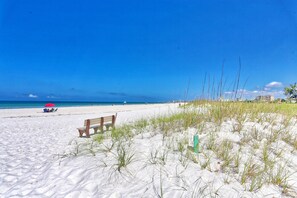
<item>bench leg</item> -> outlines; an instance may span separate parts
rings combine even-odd
[[[86,133],[86,137],[89,138],[90,138],[89,130],[85,130],[87,131],[84,133]]]
[[[84,130],[78,130],[79,132],[79,137],[83,137],[82,136],[84,132]]]
[[[98,130],[98,128],[94,128],[94,133],[96,134]]]

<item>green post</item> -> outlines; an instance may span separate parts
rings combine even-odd
[[[198,134],[195,134],[193,138],[194,144],[193,143],[194,147],[194,152],[197,153],[199,152],[199,139]]]

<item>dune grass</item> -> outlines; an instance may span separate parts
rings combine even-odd
[[[134,140],[136,136],[142,138],[144,133],[149,133],[151,138],[159,135],[161,138],[160,148],[148,149],[145,155],[140,155],[146,159],[137,158],[138,161],[142,161],[148,165],[166,166],[169,159],[169,155],[178,155],[176,162],[186,169],[191,162],[193,164],[202,170],[206,169],[211,172],[219,172],[224,175],[225,184],[235,181],[242,185],[246,191],[255,192],[259,191],[265,184],[278,186],[284,195],[288,195],[292,190],[288,182],[295,170],[289,167],[294,166],[289,162],[283,164],[284,158],[283,154],[284,150],[292,152],[296,152],[297,146],[297,135],[292,130],[296,130],[297,108],[297,104],[257,103],[235,102],[195,101],[184,106],[177,112],[170,115],[151,118],[152,119],[142,119],[130,124],[120,125],[105,136],[99,135],[95,136],[94,140],[103,147],[100,151],[110,152],[114,154],[116,160],[112,166],[119,172],[122,172],[124,168],[128,167],[132,162],[136,160],[137,150],[131,151],[130,145],[134,145]],[[196,153],[188,149],[188,129],[193,129],[202,137],[199,147],[200,152]],[[77,156],[79,145],[76,148],[75,153]],[[113,142],[108,144],[104,144],[107,141]],[[285,146],[278,148],[280,144]]]

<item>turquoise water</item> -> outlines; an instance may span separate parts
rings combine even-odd
[[[9,109],[28,108],[43,108],[46,103],[50,103],[49,102],[43,101],[0,101],[0,109]],[[122,105],[125,103],[121,102],[63,102],[59,101],[61,102],[52,102],[56,105],[55,107],[57,108],[62,107],[66,107],[85,106],[99,106],[118,105]],[[154,103],[140,102],[132,102],[130,103],[128,102],[124,104],[126,105],[133,104],[152,104]]]

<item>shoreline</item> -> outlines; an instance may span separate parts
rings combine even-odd
[[[113,106],[132,105],[141,105],[160,104],[165,104],[174,103],[172,102],[130,102],[126,103],[122,102],[72,102],[60,101],[56,101],[51,103],[57,104],[55,108],[66,107],[82,107],[101,106]],[[45,104],[50,102],[45,101],[0,101],[0,110],[5,109],[28,109],[35,108],[33,109],[40,108],[44,108],[44,104]],[[36,105],[31,105],[34,104]]]
[[[82,106],[60,107],[54,107],[59,109],[55,112],[44,113],[43,110],[44,107],[40,108],[26,108],[6,109],[0,109],[0,118],[21,117],[50,117],[66,115],[80,115],[96,113],[100,114],[116,112],[122,112],[129,111],[146,109],[164,106],[168,105],[166,106],[179,105],[176,103],[158,103],[154,104],[136,104],[114,105],[108,105],[86,106]]]

